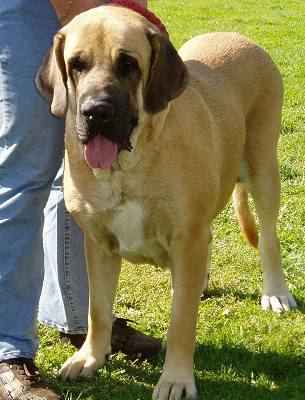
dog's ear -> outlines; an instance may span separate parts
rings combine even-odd
[[[67,110],[67,73],[66,71],[63,53],[64,45],[64,35],[59,32],[54,39],[53,47],[50,49],[38,71],[35,82],[40,93],[47,101],[51,103],[51,112],[58,117],[63,117]]]
[[[144,95],[144,107],[147,113],[154,114],[159,112],[167,107],[168,102],[181,94],[185,88],[188,82],[188,72],[184,64],[173,45],[165,35],[152,30],[148,30],[147,34],[151,47],[152,51],[149,76]]]

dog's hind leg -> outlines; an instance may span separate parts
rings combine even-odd
[[[264,310],[271,309],[277,312],[288,311],[292,308],[296,307],[296,302],[289,292],[285,283],[283,274],[280,250],[280,244],[277,236],[276,229],[279,208],[280,194],[280,182],[278,166],[276,160],[273,161],[264,166],[260,166],[260,171],[256,171],[255,176],[252,177],[252,188],[251,193],[253,197],[259,220],[260,230],[259,249],[263,271],[264,289],[262,299],[262,307]]]
[[[242,183],[251,194],[253,198],[259,221],[260,228],[259,249],[263,271],[263,275],[264,287],[262,299],[262,309],[271,309],[276,312],[288,311],[292,308],[296,307],[296,302],[289,292],[285,282],[283,274],[280,250],[280,244],[277,236],[276,229],[280,203],[280,179],[279,168],[277,158],[277,145],[280,122],[280,107],[278,102],[277,106],[275,96],[273,102],[271,101],[265,104],[261,103],[257,108],[251,119],[249,119],[247,129],[247,138],[245,150],[245,165]]]

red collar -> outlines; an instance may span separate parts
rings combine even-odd
[[[168,36],[170,36],[169,35],[165,26],[157,16],[146,8],[142,6],[131,0],[110,0],[108,1],[107,1],[106,5],[112,4],[116,4],[126,8],[128,8],[132,10],[137,12],[142,15],[149,21],[158,27],[161,32]]]

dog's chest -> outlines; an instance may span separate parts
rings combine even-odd
[[[122,256],[128,260],[135,263],[144,262],[148,262],[156,265],[163,266],[168,265],[168,246],[165,239],[160,233],[156,232],[152,233],[147,227],[149,220],[145,215],[144,210],[140,202],[132,201],[128,201],[113,210],[111,218],[107,225],[108,230],[116,237],[119,245],[119,251]]]

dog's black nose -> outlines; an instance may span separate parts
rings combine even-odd
[[[104,124],[109,123],[113,119],[115,112],[114,106],[111,103],[107,102],[98,102],[100,103],[87,102],[82,105],[81,110],[82,113],[85,118],[88,122],[90,124]]]

